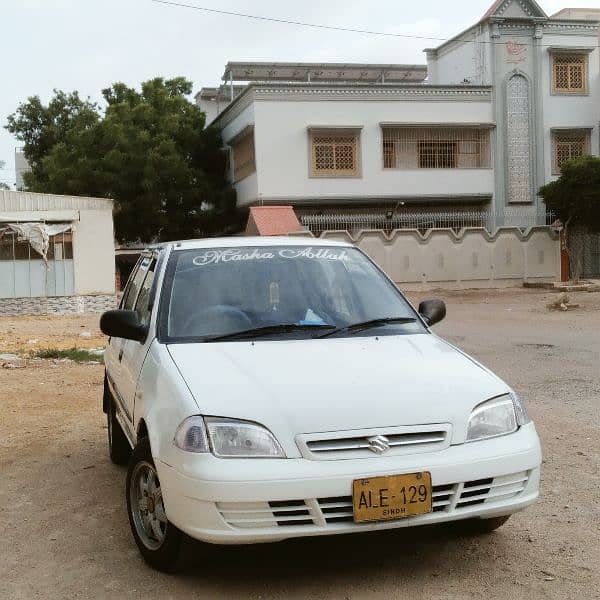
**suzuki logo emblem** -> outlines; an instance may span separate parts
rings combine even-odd
[[[369,445],[369,449],[373,452],[380,455],[386,453],[390,448],[390,444],[388,438],[382,435],[378,435],[376,436],[367,438]]]

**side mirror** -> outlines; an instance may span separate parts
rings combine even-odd
[[[428,326],[432,326],[444,319],[446,315],[446,306],[443,300],[437,299],[430,299],[420,303],[418,310],[419,313]]]
[[[133,310],[111,310],[106,312],[101,316],[100,323],[100,328],[103,333],[108,336],[126,339],[141,342],[145,340],[147,333],[147,328],[140,323],[139,317],[137,312]]]

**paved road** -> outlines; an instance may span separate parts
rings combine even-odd
[[[600,293],[576,296],[582,307],[570,313],[550,313],[545,307],[549,295],[513,290],[500,292],[468,292],[442,295],[448,300],[448,318],[436,330],[506,378],[527,401],[544,443],[543,497],[536,506],[512,518],[504,528],[487,537],[464,537],[455,529],[437,528],[406,530],[390,533],[346,536],[215,551],[211,559],[202,558],[200,546],[189,548],[187,571],[173,577],[153,572],[142,562],[130,536],[123,491],[125,471],[110,464],[106,454],[104,419],[99,409],[102,370],[100,366],[31,361],[24,369],[0,369],[0,598],[299,598],[503,598],[598,598],[600,593],[600,336]],[[76,339],[82,325],[91,329],[94,320],[87,317],[76,320],[27,319],[27,336],[50,339],[64,346]],[[14,350],[19,321],[0,318],[0,352],[7,346]]]

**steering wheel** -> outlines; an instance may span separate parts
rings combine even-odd
[[[252,327],[252,321],[246,312],[239,308],[231,305],[226,305],[215,305],[194,313],[188,318],[185,324],[185,331],[193,335],[198,331],[202,331],[205,329],[206,321],[219,320],[224,320],[226,325],[224,333],[234,332],[238,330],[248,329]]]

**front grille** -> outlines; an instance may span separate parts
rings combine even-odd
[[[314,523],[309,510],[303,500],[298,500],[294,501],[274,501],[268,502],[277,521],[278,526],[287,525],[311,525]]]
[[[352,498],[351,496],[342,496],[340,497],[323,498],[318,500],[319,507],[327,524],[348,521],[353,521]]]
[[[309,434],[298,436],[297,442],[302,453],[305,457],[315,460],[334,460],[354,458],[373,458],[381,455],[390,456],[442,450],[450,444],[450,425],[446,424],[431,425],[403,427],[396,427],[383,429],[348,432],[336,432],[316,434]]]
[[[288,500],[284,501],[258,502],[254,503],[217,503],[217,509],[224,520],[234,528],[249,529],[283,526],[296,526],[313,525],[314,521],[304,500]]]
[[[343,523],[353,524],[352,495],[332,497],[251,503],[217,503],[217,509],[225,521],[231,526],[238,529],[291,528],[312,526],[321,528]],[[517,495],[525,489],[529,476],[528,471],[494,478],[479,479],[466,482],[433,486],[432,495],[432,507],[434,513],[441,512],[454,513],[479,504],[488,504],[508,499]],[[427,519],[427,514],[410,519]]]
[[[516,495],[524,490],[528,479],[528,472],[522,472],[515,474],[501,477],[484,479],[477,480],[465,483],[456,506],[457,509],[471,506],[506,499]]]
[[[371,440],[378,436],[368,437],[345,438],[329,440],[312,441],[307,443],[308,448],[314,453],[334,451],[342,451],[366,449],[370,449],[371,445]],[[438,432],[433,432],[406,434],[392,435],[385,436],[388,441],[390,448],[402,446],[407,446],[443,442],[445,438],[445,432],[442,431]]]

